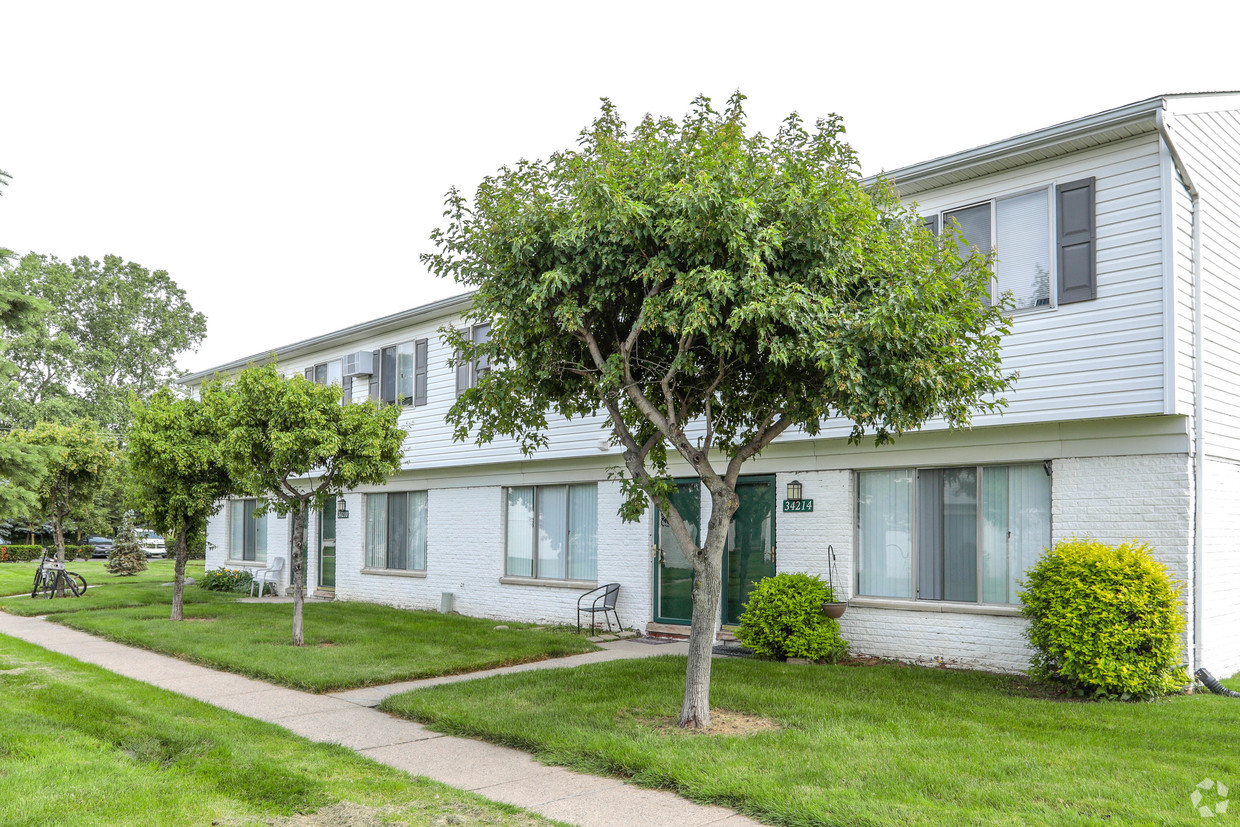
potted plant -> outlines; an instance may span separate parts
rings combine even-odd
[[[836,599],[836,593],[834,587],[834,578],[836,574],[836,561],[833,548],[830,544],[827,549],[829,562],[829,583],[827,591],[827,598],[822,605],[822,612],[831,619],[838,619],[844,614],[847,603]]]

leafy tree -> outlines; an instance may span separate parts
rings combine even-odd
[[[145,400],[154,389],[168,383],[175,372],[175,355],[196,346],[205,334],[205,317],[191,307],[184,292],[164,270],[153,271],[110,254],[99,262],[83,256],[66,263],[53,257],[31,253],[22,257],[15,267],[0,270],[0,292],[41,298],[50,309],[32,328],[7,336],[7,353],[15,372],[0,388],[0,416],[16,426],[27,426],[38,420],[68,421],[86,417],[106,427],[126,426],[131,394]]]
[[[694,571],[690,652],[680,724],[708,726],[710,665],[727,529],[738,504],[736,485],[745,462],[791,428],[815,435],[829,419],[851,420],[853,443],[869,432],[881,443],[939,416],[953,427],[967,425],[973,412],[998,410],[1011,379],[1000,371],[1000,334],[1007,330],[1001,303],[988,304],[989,264],[950,227],[944,244],[936,242],[886,183],[864,187],[838,117],[820,120],[812,131],[791,115],[772,138],[746,134],[741,94],[720,113],[700,97],[682,123],[648,116],[630,133],[609,101],[573,151],[555,152],[548,161],[522,161],[483,180],[471,201],[454,189],[447,194],[447,226],[433,232],[438,251],[422,258],[434,272],[476,289],[470,319],[491,322],[490,342],[474,343],[458,332],[447,331],[462,361],[489,359],[494,368],[460,398],[449,414],[458,439],[513,436],[528,453],[546,444],[547,411],[573,417],[605,412],[614,443],[623,448],[624,519],[636,520],[651,502],[660,507]],[[669,454],[692,469],[709,492],[711,515],[701,546],[670,501]]]
[[[106,569],[110,574],[123,576],[134,575],[147,569],[146,554],[138,540],[136,532],[130,516],[127,514],[123,517],[121,527],[115,538],[113,547],[107,556]]]
[[[39,504],[43,512],[51,516],[57,560],[63,563],[65,550],[65,522],[75,511],[92,502],[114,464],[115,459],[112,447],[99,433],[93,423],[81,422],[69,425],[41,421],[32,429],[15,432],[13,437],[28,446],[44,450],[47,457],[47,471],[38,488]]]
[[[401,467],[401,446],[406,432],[397,427],[398,407],[377,408],[373,403],[342,405],[340,387],[318,385],[299,376],[284,378],[273,365],[249,368],[236,375],[232,384],[210,383],[202,391],[203,403],[220,428],[222,458],[240,492],[263,499],[280,515],[293,515],[291,570],[294,600],[293,645],[304,644],[303,617],[305,574],[300,551],[304,546],[308,511],[330,506],[341,492],[365,484],[380,484]]]
[[[184,575],[190,541],[204,535],[208,519],[234,490],[232,479],[221,457],[219,424],[201,401],[186,398],[178,399],[168,388],[155,392],[148,405],[138,407],[130,432],[127,454],[132,498],[149,522],[174,543],[175,575],[171,620],[183,620]]]

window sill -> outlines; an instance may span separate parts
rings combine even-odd
[[[579,589],[594,589],[599,585],[597,581],[551,579],[512,576],[503,576],[498,579],[501,584],[510,585],[521,585],[581,590]]]
[[[402,570],[371,568],[363,568],[359,572],[364,575],[390,576],[414,578],[426,578],[428,573],[424,570],[420,571],[416,570]]]
[[[269,564],[265,561],[230,560],[225,561],[224,568],[266,568]]]
[[[1017,617],[1023,616],[1020,607],[1002,604],[987,604],[903,599],[897,598],[857,597],[848,601],[848,607],[888,609],[911,611]]]

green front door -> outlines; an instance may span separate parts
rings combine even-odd
[[[745,602],[757,581],[775,573],[775,477],[757,476],[740,478],[737,487],[739,505],[731,526],[723,561],[722,614],[725,624],[737,623]],[[680,550],[663,515],[656,511],[655,543],[658,560],[655,581],[655,618],[656,622],[689,624],[692,613],[692,571],[690,562]],[[694,541],[700,543],[701,484],[697,479],[678,481],[671,503],[689,524]]]
[[[655,621],[664,623],[689,624],[692,612],[692,574],[691,563],[679,547],[663,514],[656,510],[654,539],[657,557],[655,592]],[[672,505],[688,523],[694,542],[700,542],[699,531],[701,504],[701,486],[697,479],[690,481],[679,481],[671,497]]]
[[[775,575],[775,477],[749,477],[738,480],[737,491],[739,504],[730,527],[727,548],[725,552],[722,615],[724,624],[737,624],[746,602],[758,580]]]
[[[325,589],[334,589],[336,582],[336,511],[333,504],[321,510],[319,521],[318,580],[318,587]]]

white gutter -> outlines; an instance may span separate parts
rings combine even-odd
[[[1203,296],[1201,254],[1202,216],[1202,200],[1189,171],[1171,138],[1172,125],[1165,120],[1165,110],[1160,108],[1156,114],[1157,126],[1192,203],[1192,255],[1194,350],[1194,534],[1192,583],[1193,587],[1193,634],[1190,673],[1201,667],[1203,611],[1202,586],[1203,582],[1202,569],[1204,554],[1203,528],[1204,524],[1204,429],[1205,407],[1204,369]]]

